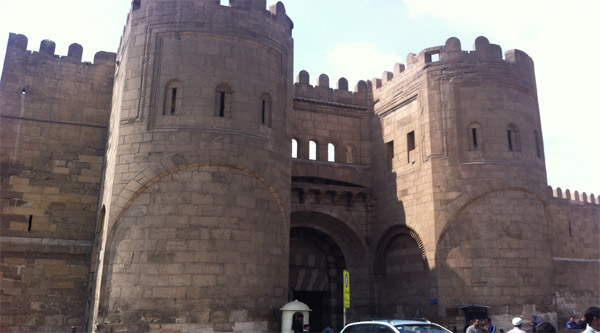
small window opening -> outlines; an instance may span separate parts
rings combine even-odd
[[[162,115],[173,115],[177,113],[181,113],[182,107],[183,88],[183,84],[178,80],[174,79],[167,82],[165,89],[163,108]]]
[[[481,126],[479,123],[473,122],[475,123],[471,123],[468,127],[468,139],[469,143],[468,147],[470,151],[476,151],[482,149],[483,149],[482,143],[481,130]]]
[[[233,91],[231,87],[228,83],[224,82],[217,86],[215,93],[215,109],[214,113],[216,117],[227,118],[232,118],[232,103]]]
[[[298,158],[298,145],[297,140],[293,139],[292,140],[292,158]]]
[[[520,151],[520,144],[518,128],[514,124],[510,124],[507,130],[507,137],[508,149],[511,151]]]
[[[224,117],[225,111],[225,92],[220,92],[220,96],[219,111],[219,117]]]
[[[328,146],[328,162],[335,162],[335,146],[331,143],[329,143]]]
[[[541,158],[542,156],[541,151],[541,147],[540,143],[539,136],[538,132],[535,129],[534,133],[534,137],[536,149],[536,154],[538,158]]]
[[[171,107],[170,114],[173,115],[174,115],[176,110],[177,92],[177,88],[172,88],[171,101]]]
[[[263,98],[262,102],[262,106],[261,119],[262,124],[265,124],[265,108],[266,102]]]
[[[425,56],[425,62],[427,63],[434,62],[438,62],[440,59],[440,54],[438,53],[426,53]]]
[[[410,131],[412,132],[407,133],[407,159],[408,163],[411,163],[414,159],[414,153],[412,153],[415,149],[416,148],[415,137],[414,131]]]
[[[30,215],[29,217],[28,226],[28,230],[26,231],[31,231],[32,229],[32,225],[33,215]]]
[[[317,144],[316,142],[311,140],[310,142],[309,140],[309,159],[312,160],[317,160]]]
[[[347,145],[346,150],[346,163],[354,163],[354,146],[350,144],[351,145]]]
[[[386,143],[386,152],[387,170],[392,170],[393,168],[394,149],[394,145],[393,141],[389,141],[391,142]]]

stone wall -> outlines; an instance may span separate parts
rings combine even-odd
[[[571,315],[578,319],[582,317],[585,310],[589,307],[598,305],[598,290],[600,290],[600,245],[598,241],[600,234],[600,207],[597,197],[581,194],[567,190],[563,192],[559,187],[553,193],[549,208],[552,213],[553,231],[552,249],[553,261],[554,295],[557,308],[557,318],[559,324],[566,322]]]
[[[1,284],[3,304],[0,310],[2,331],[63,331],[70,326],[83,327],[89,292],[88,278],[98,199],[102,173],[107,120],[110,108],[114,54],[98,53],[93,64],[81,62],[82,47],[77,44],[70,45],[68,56],[54,56],[54,42],[43,41],[38,52],[27,51],[27,38],[22,35],[10,34],[0,89],[1,145],[1,205],[0,242],[2,279]]]

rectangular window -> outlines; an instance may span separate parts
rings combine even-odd
[[[265,105],[266,107],[266,102],[263,98],[262,103],[262,124],[265,124],[265,112],[266,110]]]
[[[473,128],[471,129],[472,133],[472,138],[473,146],[474,150],[477,150],[478,146],[477,135],[477,129],[475,128]]]
[[[394,148],[394,144],[393,141],[389,141],[391,142],[386,143],[386,156],[387,170],[390,171],[393,169]]]
[[[409,163],[413,162],[414,158],[414,151],[416,147],[414,130],[412,131],[407,134],[407,159],[408,163]]]
[[[512,131],[508,130],[507,132],[508,146],[509,150],[512,151],[513,151],[513,142]]]

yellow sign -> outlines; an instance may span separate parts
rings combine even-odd
[[[350,285],[349,272],[346,270],[343,271],[344,285],[344,307],[346,308],[350,308]]]

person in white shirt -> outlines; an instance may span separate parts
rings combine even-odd
[[[525,331],[521,329],[522,325],[522,319],[518,317],[516,317],[512,319],[512,324],[514,327],[513,329],[508,331],[507,333],[526,333]]]
[[[581,333],[600,333],[600,308],[596,307],[591,307],[586,310],[584,315],[587,325],[586,329]]]

